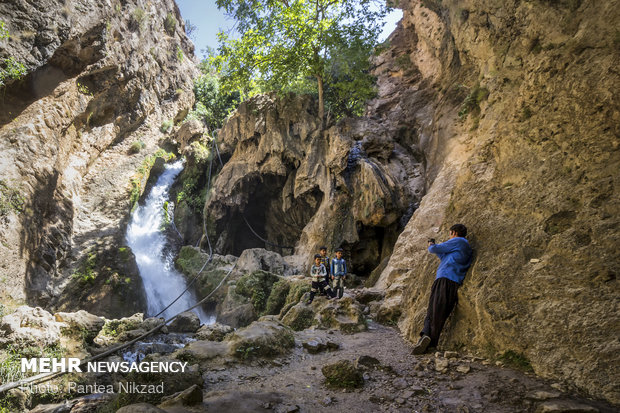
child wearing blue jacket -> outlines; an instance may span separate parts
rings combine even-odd
[[[344,258],[342,258],[343,252],[342,248],[338,248],[336,251],[336,257],[331,262],[331,278],[333,281],[333,285],[334,293],[337,294],[338,298],[342,298],[344,289],[344,280],[346,279],[347,269],[346,262]]]

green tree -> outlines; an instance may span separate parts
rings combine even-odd
[[[324,120],[326,90],[333,110],[355,112],[356,107],[373,93],[373,80],[369,73],[369,58],[375,48],[383,23],[383,18],[388,10],[383,1],[371,0],[217,0],[217,5],[237,21],[238,38],[233,38],[225,33],[219,33],[220,47],[216,63],[222,74],[223,87],[228,90],[240,90],[250,95],[255,89],[304,91],[311,87],[318,92],[318,115]],[[337,103],[341,99],[345,99],[347,103]],[[314,85],[310,84],[309,79],[314,79]]]

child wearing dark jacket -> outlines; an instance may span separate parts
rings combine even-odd
[[[334,294],[330,287],[325,279],[327,272],[326,268],[321,262],[321,258],[322,258],[320,254],[316,254],[314,257],[314,265],[312,265],[310,272],[311,280],[312,278],[310,297],[306,304],[311,304],[317,292],[326,293],[328,299],[333,298]]]

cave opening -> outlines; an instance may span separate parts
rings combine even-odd
[[[255,179],[247,186],[248,200],[244,207],[235,210],[229,220],[224,224],[220,234],[227,233],[224,245],[223,252],[239,256],[245,249],[254,248],[263,248],[285,255],[292,254],[304,228],[314,215],[322,201],[324,195],[319,189],[315,188],[293,199],[291,193],[287,198],[288,202],[284,203],[283,189],[287,180],[285,176],[275,175],[266,175]]]
[[[367,277],[381,264],[383,260],[391,255],[395,243],[401,231],[398,225],[394,224],[387,227],[373,226],[367,226],[357,222],[358,241],[350,243],[345,241],[341,246],[344,251],[344,256],[349,264],[348,271],[360,277]]]

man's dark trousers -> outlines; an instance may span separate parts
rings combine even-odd
[[[427,313],[421,335],[428,335],[431,339],[429,347],[436,347],[438,343],[440,334],[445,322],[452,311],[458,300],[457,295],[459,284],[447,278],[442,277],[435,280],[432,286]]]

